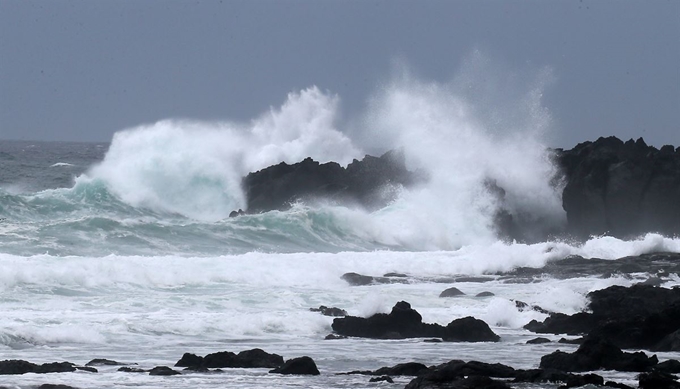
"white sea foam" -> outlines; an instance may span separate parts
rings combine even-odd
[[[309,156],[320,162],[336,161],[345,165],[361,155],[348,138],[334,127],[338,98],[312,87],[296,93],[291,93],[280,109],[272,109],[249,123],[205,122],[182,120],[166,120],[149,125],[141,126],[116,133],[104,161],[78,180],[85,181],[96,179],[105,182],[113,192],[132,205],[179,213],[196,219],[213,221],[226,218],[231,210],[246,207],[240,179],[249,172],[282,162],[295,163]]]

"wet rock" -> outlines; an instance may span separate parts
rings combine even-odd
[[[288,375],[319,375],[320,373],[313,359],[307,356],[302,356],[304,357],[294,358],[286,361],[281,367],[271,370],[270,373],[274,373]]]
[[[582,337],[573,339],[560,338],[558,341],[558,343],[565,344],[575,344],[579,345],[583,343],[584,342],[584,338]]]
[[[369,382],[383,382],[394,383],[393,379],[391,377],[387,376],[381,376],[379,377],[374,377],[369,380]]]
[[[408,275],[401,273],[391,272],[383,275],[383,277],[393,277],[404,278],[408,277]]]
[[[310,308],[310,311],[315,312],[319,312],[323,315],[326,316],[337,317],[346,316],[347,312],[344,310],[339,308],[333,307],[327,307],[322,305],[318,308]]]
[[[171,367],[163,366],[156,366],[149,371],[149,375],[156,376],[164,376],[181,375],[181,373],[170,368]]]
[[[105,359],[92,359],[92,360],[88,362],[85,366],[115,366],[126,365],[128,364],[118,362],[116,361]]]
[[[347,336],[333,334],[329,334],[323,339],[328,340],[334,340],[347,339]]]
[[[204,357],[196,356],[195,354],[185,353],[181,359],[174,365],[177,367],[195,367],[218,368],[272,368],[280,366],[284,363],[282,356],[275,354],[270,354],[258,348],[250,350],[242,351],[237,354],[227,351],[208,354]]]
[[[402,301],[397,303],[389,314],[376,314],[368,318],[363,318],[350,316],[334,319],[332,327],[335,332],[342,335],[379,339],[398,339],[420,337],[438,337],[448,341],[480,342],[487,341],[496,341],[500,339],[483,321],[470,317],[454,320],[445,327],[438,324],[423,323],[421,315],[411,307],[409,303]]]
[[[475,297],[490,297],[495,296],[495,294],[491,292],[485,291],[483,292],[478,293]]]
[[[75,364],[68,362],[55,362],[39,365],[23,360],[5,360],[0,362],[0,375],[10,375],[30,373],[42,374],[49,373],[72,372],[76,370]]]
[[[510,300],[515,302],[515,307],[521,311],[533,310],[544,314],[551,314],[551,312],[544,309],[539,306],[535,305],[530,305],[522,301],[516,300]]]
[[[605,387],[621,389],[636,389],[632,387],[621,383],[619,383],[612,381],[606,381],[604,384]]]
[[[117,370],[117,371],[121,372],[138,373],[144,373],[149,371],[143,369],[137,368],[126,367],[122,367]]]
[[[454,320],[447,325],[442,337],[444,341],[463,342],[496,342],[500,340],[500,337],[493,332],[484,321],[471,317],[466,317]]]
[[[406,279],[399,277],[375,277],[363,275],[356,273],[350,272],[342,275],[341,278],[347,282],[352,286],[364,286],[374,284],[381,284],[404,283],[409,283]]]
[[[409,383],[406,387],[407,389],[442,388],[489,388],[500,389],[511,388],[502,381],[495,381],[489,377],[507,378],[511,378],[515,376],[515,370],[511,367],[499,364],[490,364],[474,361],[466,362],[458,360],[452,360],[450,362],[429,368]]]
[[[93,373],[97,373],[98,371],[96,368],[88,366],[76,366],[76,369],[81,371],[85,371]]]
[[[61,384],[43,384],[39,386],[38,385],[38,389],[78,389],[77,387]]]
[[[466,294],[454,287],[452,287],[445,290],[440,293],[439,297],[454,297],[463,296]]]
[[[640,389],[680,389],[680,383],[678,383],[678,377],[670,374],[656,371],[653,372],[643,373],[638,376]]]
[[[680,361],[676,360],[668,360],[657,364],[654,368],[655,370],[667,373],[675,374],[680,373]]]
[[[607,338],[620,348],[647,349],[654,350],[658,347],[669,348],[676,347],[674,341],[677,337],[676,331],[680,330],[680,288],[669,289],[644,285],[634,285],[630,287],[614,286],[587,294],[590,300],[589,307],[592,313],[582,312],[570,316],[558,313],[553,314],[541,323],[534,320],[524,327],[534,332],[577,335],[589,334],[594,336]]]
[[[558,350],[541,358],[540,367],[554,369],[569,372],[576,372],[591,371],[601,369],[624,371],[644,372],[652,369],[658,362],[656,356],[648,357],[644,352],[629,353],[625,353],[606,339],[590,337],[573,353],[566,353]]]
[[[190,353],[185,353],[182,357],[174,366],[177,367],[194,367],[194,366],[198,367],[203,365],[203,357]]]
[[[540,344],[551,343],[551,340],[546,338],[540,337],[529,340],[529,341],[525,342],[528,344]]]
[[[420,363],[414,362],[410,362],[406,363],[398,364],[391,367],[383,367],[373,372],[372,375],[402,376],[417,376],[424,371],[428,369],[425,365]]]
[[[357,273],[349,272],[351,273],[346,273],[341,276],[341,278],[353,286],[360,286],[369,285],[374,283],[374,277],[362,275]]]

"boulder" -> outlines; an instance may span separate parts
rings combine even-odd
[[[320,312],[322,315],[327,316],[336,317],[347,316],[347,312],[344,310],[339,308],[333,307],[327,307],[322,305],[318,308],[310,308],[310,311],[315,312]]]
[[[394,383],[393,379],[391,377],[387,376],[381,376],[379,377],[374,377],[369,380],[369,382],[383,382]]]
[[[459,360],[453,360],[446,363],[432,367],[423,372],[406,386],[407,389],[440,388],[496,388],[500,389],[510,388],[505,382],[492,380],[490,377],[511,378],[515,376],[515,370],[511,367],[500,364],[490,364],[474,361],[466,362]]]
[[[547,369],[554,369],[567,372],[576,372],[591,371],[601,369],[624,371],[642,372],[649,371],[659,362],[656,356],[648,357],[644,352],[629,353],[625,353],[606,339],[590,337],[573,353],[566,353],[558,350],[541,358],[540,367]]]
[[[466,294],[454,287],[452,287],[445,290],[440,293],[439,297],[456,297],[463,296]]]
[[[548,339],[543,337],[539,337],[530,340],[525,343],[530,344],[540,344],[551,343],[550,339]]]
[[[677,381],[678,377],[670,374],[656,371],[653,372],[645,373],[639,375],[639,389],[680,389],[680,383]]]
[[[237,354],[227,351],[212,353],[202,357],[189,353],[185,353],[179,361],[174,365],[177,367],[189,367],[194,368],[198,367],[209,368],[274,368],[282,365],[284,361],[280,355],[274,354],[270,354],[260,349],[255,349],[242,351]]]
[[[149,375],[156,376],[164,376],[181,375],[181,373],[170,368],[171,367],[163,366],[156,366],[149,371]]]
[[[288,375],[319,375],[320,373],[313,359],[307,356],[302,356],[304,357],[294,358],[286,361],[281,367],[271,370],[270,373],[274,373]]]
[[[368,318],[349,316],[334,319],[332,326],[333,330],[340,335],[380,339],[397,339],[421,337],[433,337],[442,338],[446,341],[462,341],[469,342],[498,341],[499,337],[483,321],[470,317],[454,320],[445,327],[438,324],[423,323],[421,315],[406,302],[402,301],[397,303],[389,314],[378,313]]]
[[[116,361],[105,359],[92,359],[92,360],[88,362],[85,366],[115,366],[126,365],[125,363],[121,363]]]

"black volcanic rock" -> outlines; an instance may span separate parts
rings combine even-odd
[[[543,322],[532,321],[524,328],[539,333],[546,333],[578,335],[588,334],[590,336],[606,338],[618,347],[672,351],[680,328],[680,288],[669,289],[639,284],[630,287],[614,286],[589,293],[589,308],[593,313],[581,312],[570,316],[562,314],[553,314]]]
[[[291,165],[284,162],[247,175],[243,180],[242,185],[246,194],[249,213],[257,213],[275,210],[288,210],[294,202],[319,198],[344,203],[354,203],[369,209],[380,209],[395,197],[395,192],[384,189],[413,185],[423,180],[423,174],[411,172],[406,169],[403,152],[393,150],[386,153],[379,158],[367,155],[362,161],[355,160],[345,168],[334,162],[322,164],[309,158]]]
[[[320,373],[313,359],[307,356],[302,356],[304,357],[294,358],[286,361],[281,367],[271,370],[270,373],[274,373],[288,375],[319,375]]]
[[[181,373],[170,368],[171,367],[163,366],[156,366],[149,371],[149,375],[156,376],[164,376],[181,375]]]
[[[579,237],[605,234],[625,238],[648,232],[659,232],[669,235],[680,234],[680,153],[671,146],[665,146],[660,150],[645,144],[642,138],[624,142],[615,137],[600,138],[594,142],[584,142],[569,150],[556,149],[556,161],[563,171],[566,184],[563,191],[563,207],[567,214],[568,224],[568,232]]]
[[[454,320],[445,327],[438,324],[423,323],[421,315],[411,307],[409,303],[402,301],[397,303],[389,314],[378,313],[368,318],[349,316],[334,319],[332,326],[333,330],[341,335],[380,339],[397,339],[423,337],[437,337],[442,338],[446,341],[471,342],[483,342],[488,341],[495,342],[500,339],[483,321],[470,317]]]
[[[268,353],[260,349],[247,350],[242,351],[237,354],[227,351],[212,353],[202,357],[189,353],[185,353],[179,361],[174,365],[177,367],[202,368],[273,368],[281,366],[284,362],[283,358],[280,355]]]
[[[658,363],[656,356],[649,357],[642,352],[630,353],[624,352],[606,339],[592,337],[588,339],[573,353],[566,353],[558,350],[541,358],[540,368],[554,369],[569,372],[576,372],[591,371],[601,369],[641,372],[650,371],[652,367]]]
[[[0,375],[10,375],[30,373],[42,374],[49,373],[72,372],[77,370],[74,364],[69,362],[55,362],[39,365],[23,360],[5,360],[0,362]]]
[[[492,380],[490,377],[506,378],[513,378],[516,374],[515,370],[511,367],[500,364],[491,364],[474,361],[466,362],[459,360],[453,360],[446,363],[436,366],[431,367],[420,374],[406,386],[407,389],[444,388],[510,388],[505,382]]]
[[[348,313],[344,310],[336,307],[327,307],[322,305],[318,308],[310,308],[310,311],[314,312],[318,312],[325,316],[339,317],[348,315],[346,314]]]
[[[453,287],[452,287],[445,290],[440,293],[439,297],[453,297],[464,296],[465,294],[457,288]]]

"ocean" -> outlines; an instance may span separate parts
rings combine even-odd
[[[168,378],[116,371],[118,366],[101,366],[98,373],[84,372],[0,376],[0,386],[26,389],[45,383],[71,385],[80,388],[346,388],[403,387],[411,378],[395,376],[395,383],[368,383],[369,376],[336,374],[415,361],[430,365],[457,359],[501,363],[518,368],[537,368],[541,357],[557,349],[572,352],[578,346],[566,344],[525,344],[538,335],[521,328],[530,321],[548,317],[539,311],[517,309],[515,300],[572,315],[587,306],[586,293],[613,285],[628,286],[645,280],[654,274],[616,272],[618,258],[655,252],[680,252],[680,239],[651,233],[626,241],[603,235],[581,242],[554,238],[530,244],[498,240],[490,224],[495,200],[484,191],[484,178],[492,177],[506,190],[505,207],[542,229],[565,222],[557,186],[548,179],[555,171],[541,143],[497,142],[498,137],[481,138],[468,128],[442,149],[434,137],[403,137],[408,164],[427,169],[431,182],[423,187],[403,189],[395,201],[374,212],[322,201],[295,205],[289,210],[228,218],[228,212],[246,206],[239,182],[243,175],[281,161],[296,162],[307,156],[344,163],[361,157],[360,150],[338,132],[302,128],[289,139],[285,131],[264,131],[265,116],[243,135],[227,125],[207,128],[201,123],[166,121],[118,132],[111,143],[0,141],[0,359],[21,359],[36,363],[67,361],[82,365],[95,358],[106,358],[148,369],[159,365],[172,366],[187,352],[198,354],[259,348],[288,358],[312,356],[322,374],[318,376],[281,376],[262,369],[227,369],[222,373],[194,372]],[[408,301],[426,322],[443,324],[468,315],[484,320],[502,339],[497,343],[429,343],[419,339],[393,340],[348,339],[326,340],[333,318],[309,310],[323,305],[342,308],[359,317],[388,311],[397,301]],[[539,269],[573,255],[611,260],[611,274],[588,272],[521,274],[512,271],[523,266]],[[349,271],[377,277],[392,272],[405,274],[404,283],[351,286],[340,277]],[[603,371],[603,377],[636,386],[635,373]],[[293,106],[302,99],[325,99],[316,89],[291,97]],[[439,298],[439,293],[453,285],[466,294],[456,298]],[[278,126],[288,115],[285,107],[271,114]],[[663,287],[680,285],[678,274],[671,274]],[[679,353],[657,353],[660,360],[680,358]],[[484,291],[495,294],[491,297],[474,297]],[[465,275],[478,277],[454,282]],[[554,341],[564,336],[546,335]]]

